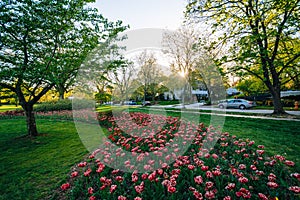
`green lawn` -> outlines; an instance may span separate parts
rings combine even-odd
[[[51,195],[53,190],[57,188],[66,179],[67,175],[70,171],[71,166],[83,159],[87,152],[80,140],[73,123],[62,121],[37,120],[38,129],[41,135],[35,139],[30,139],[26,137],[22,137],[26,128],[25,120],[16,119],[14,120],[0,120],[0,147],[1,151],[0,166],[1,182],[0,189],[1,187],[0,199],[6,200],[9,199],[47,199]]]
[[[20,119],[0,120],[0,147],[2,154],[0,160],[0,189],[1,187],[0,199],[47,199],[53,194],[53,190],[57,189],[66,179],[71,167],[82,160],[87,153],[77,133],[73,122],[69,121],[52,121],[48,119],[37,119],[38,130],[42,134],[35,139],[30,139],[24,136],[26,127],[24,119]],[[299,132],[300,122],[286,121],[280,121],[227,117],[222,131],[228,132],[241,138],[249,138],[256,141],[256,145],[263,144],[267,153],[274,154],[285,154],[288,159],[292,160],[296,163],[296,167],[299,171],[300,161],[299,157],[300,147],[300,139]],[[200,120],[209,126],[211,117],[208,115],[201,115]],[[179,113],[168,112],[169,115],[178,115]]]
[[[272,155],[277,154],[285,155],[288,159],[293,160],[296,164],[298,171],[300,170],[300,156],[299,158],[300,150],[300,122],[290,121],[282,121],[262,119],[236,118],[232,117],[226,117],[226,120],[223,131],[226,131],[237,136],[241,138],[249,138],[255,141],[258,146],[260,144],[266,146],[266,152]]]
[[[274,110],[274,107],[272,106],[257,106],[255,107],[254,108],[254,109],[267,110]],[[294,111],[294,107],[285,107],[283,108],[287,111]]]

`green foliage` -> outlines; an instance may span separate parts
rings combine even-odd
[[[38,104],[34,107],[34,111],[39,112],[57,111],[64,110],[72,110],[72,101],[68,100],[58,100],[60,101],[46,102],[45,102]]]
[[[1,103],[1,102],[7,104],[11,104],[18,105],[18,101],[17,96],[14,92],[10,91],[9,89],[3,88],[0,87],[0,105]]]
[[[106,92],[102,92],[104,93],[99,93],[95,94],[95,97],[96,101],[101,102],[101,103],[104,102],[110,101],[110,100],[112,96],[112,95]]]
[[[34,107],[34,111],[39,112],[59,111],[66,110],[72,110],[73,106],[72,104],[72,100],[65,99],[65,100],[54,101],[50,102],[45,102],[38,104]],[[89,108],[94,105],[94,103],[93,101],[85,100],[76,100],[75,102],[76,110],[78,109],[82,109]]]
[[[157,104],[162,105],[172,105],[181,103],[177,100],[172,100],[170,101],[159,101],[159,103]]]
[[[250,95],[258,94],[259,93],[263,93],[268,91],[267,87],[264,85],[262,81],[254,77],[249,77],[244,79],[243,79],[239,81],[236,87],[238,90],[243,92],[243,95],[249,96]]]
[[[219,38],[217,43],[212,44],[211,48],[216,48],[221,45],[228,44],[229,51],[224,57],[218,60],[219,63],[233,63],[233,67],[231,67],[226,71],[229,73],[241,73],[242,76],[247,75],[254,76],[262,81],[266,86],[273,97],[274,103],[274,113],[283,113],[284,111],[280,102],[280,87],[289,79],[298,82],[296,79],[300,74],[299,66],[300,56],[299,40],[300,14],[299,0],[284,1],[286,0],[265,0],[233,1],[213,0],[204,1],[198,0],[192,0],[187,7],[187,16],[193,19],[203,18],[211,25],[212,33],[217,33]],[[294,70],[297,73],[289,73]]]
[[[74,90],[73,94],[76,96],[85,95],[96,99],[100,103],[110,101],[111,97],[111,92],[115,87],[116,78],[113,74],[117,74],[117,70],[127,68],[127,61],[119,51],[125,47],[118,46],[117,42],[122,40],[127,37],[119,37],[116,33],[124,30],[128,27],[121,27],[121,23],[115,23],[120,27],[118,28],[116,27],[117,32],[111,35],[100,42],[97,47],[91,51],[85,60],[80,67],[77,76],[77,82],[78,86]]]
[[[125,29],[120,21],[113,23],[110,22],[98,13],[97,9],[92,9],[87,6],[87,1],[83,0],[38,1],[32,0],[24,1],[4,0],[0,2],[0,31],[1,35],[0,52],[0,86],[8,89],[17,94],[20,104],[27,113],[28,130],[28,134],[33,135],[37,135],[32,108],[52,87],[56,86],[61,95],[73,84],[75,76],[80,65],[87,55],[89,51],[97,46],[101,40],[113,37],[119,32]]]

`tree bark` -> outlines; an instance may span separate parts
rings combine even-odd
[[[273,114],[279,115],[282,114],[286,114],[286,113],[281,102],[280,94],[280,90],[276,90],[276,88],[271,90],[270,89],[273,99],[273,103],[274,109]]]
[[[186,107],[185,108],[186,102],[186,93],[187,87],[187,83],[186,81],[183,88],[182,97],[182,108],[185,109]]]
[[[60,100],[64,100],[65,99],[64,96],[64,92],[60,93],[59,94],[59,98]]]
[[[144,98],[143,96],[144,103],[146,100],[146,91],[147,91],[145,87],[144,88]]]
[[[59,94],[59,99],[61,100],[65,99],[64,95],[65,91],[66,90],[62,87],[59,86],[58,85],[57,90]]]
[[[33,105],[27,103],[26,107],[24,108],[26,117],[27,128],[28,134],[29,136],[34,137],[38,135],[38,132],[36,126],[35,116],[33,110]]]
[[[280,85],[280,81],[278,80],[273,80],[273,82],[275,82],[273,86],[270,81],[266,81],[265,83],[269,90],[271,94],[273,99],[273,103],[274,109],[273,114],[277,115],[286,114],[288,114],[285,111],[281,102]]]

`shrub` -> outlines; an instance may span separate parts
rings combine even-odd
[[[72,101],[68,100],[60,100],[58,101],[44,102],[36,105],[34,108],[34,111],[39,112],[57,111],[64,110],[71,110],[72,108]]]
[[[159,105],[170,105],[177,104],[181,103],[177,100],[174,100],[170,101],[161,101],[160,100]]]
[[[209,100],[204,103],[207,105],[212,105],[212,102]]]
[[[72,110],[73,106],[75,106],[75,109],[84,109],[90,107],[94,105],[93,101],[87,100],[76,100],[74,104],[72,106],[72,100],[64,99],[66,100],[61,100],[57,101],[47,102],[38,104],[34,107],[34,111],[39,112],[59,111],[66,110]]]

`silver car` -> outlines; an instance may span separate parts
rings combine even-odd
[[[227,108],[238,108],[242,110],[244,109],[251,108],[255,105],[254,104],[252,101],[250,101],[243,99],[229,99],[231,100],[226,100],[219,103],[218,106],[218,107],[222,109]]]

